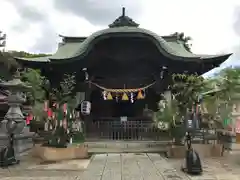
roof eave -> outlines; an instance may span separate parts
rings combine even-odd
[[[42,63],[40,62],[45,63],[46,63],[50,62],[49,58],[51,57],[46,57],[46,61],[40,61],[36,60],[40,58],[28,58],[16,57],[12,57],[17,61],[31,62],[35,62]],[[43,58],[42,56],[41,58]]]
[[[229,58],[233,53],[228,53],[228,54],[214,55],[204,56],[200,56],[200,59],[205,60],[209,60],[221,58],[225,59],[225,60]]]
[[[33,68],[37,68],[47,66],[50,62],[50,61],[48,58],[47,61],[31,61],[33,60],[18,57],[14,57],[14,58],[20,66],[25,67]]]

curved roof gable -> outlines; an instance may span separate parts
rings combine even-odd
[[[112,34],[120,34],[124,36],[124,35],[131,34],[131,36],[137,36],[141,35],[152,40],[162,54],[172,59],[192,60],[195,59],[205,59],[222,56],[223,55],[200,55],[194,54],[188,51],[184,46],[183,42],[179,40],[171,41],[166,40],[172,36],[165,37],[167,38],[162,37],[151,31],[145,29],[134,27],[129,27],[123,26],[125,27],[120,27],[110,28],[98,31],[94,33],[83,41],[82,43],[67,43],[61,47],[60,48],[57,52],[57,53],[50,57],[51,60],[63,59],[67,59],[82,55],[86,52],[88,51],[98,38],[114,35]]]
[[[134,36],[147,38],[153,42],[156,46],[160,52],[160,53],[169,58],[175,60],[195,61],[198,60],[207,59],[212,60],[221,57],[221,61],[225,60],[232,54],[216,55],[200,55],[194,54],[188,51],[184,45],[183,41],[180,40],[176,35],[164,36],[162,37],[151,31],[142,28],[138,28],[138,24],[134,22],[131,18],[125,16],[125,8],[123,8],[123,12],[122,16],[118,17],[113,23],[109,25],[110,28],[98,31],[94,33],[88,37],[69,37],[60,35],[63,39],[63,43],[59,45],[57,52],[51,56],[42,58],[27,59],[25,58],[15,58],[18,60],[23,60],[41,62],[50,62],[58,60],[58,61],[63,60],[78,59],[74,57],[81,57],[85,56],[95,43],[97,43],[100,39],[116,35],[134,37]]]

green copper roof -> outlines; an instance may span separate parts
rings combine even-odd
[[[168,40],[169,38],[165,38],[158,35],[148,30],[136,27],[122,26],[124,27],[114,27],[98,31],[94,33],[81,42],[75,42],[77,41],[70,42],[66,41],[61,45],[59,47],[56,53],[49,57],[33,58],[15,58],[18,60],[44,62],[65,60],[84,55],[91,49],[93,43],[104,37],[108,37],[115,34],[119,34],[122,36],[138,37],[142,37],[150,39],[157,47],[162,54],[171,59],[178,60],[193,60],[210,59],[225,56],[229,56],[232,54],[226,55],[200,55],[194,54],[188,51],[183,45],[182,41],[177,40]],[[167,36],[170,37],[172,36]]]
[[[60,45],[56,53],[54,54],[50,57],[48,58],[53,59],[64,59],[73,57],[77,53],[80,48],[81,50],[82,43],[78,43],[72,42],[74,43],[66,43],[62,45]]]
[[[46,56],[44,57],[39,57],[33,58],[29,58],[15,57],[16,60],[20,60],[32,62],[41,62],[45,63],[46,62],[50,62],[49,58],[53,57],[51,56]]]

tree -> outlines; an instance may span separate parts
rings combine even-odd
[[[19,68],[19,64],[17,62],[14,58],[15,57],[32,58],[38,57],[42,57],[49,56],[49,54],[33,54],[22,51],[10,51],[6,52],[0,52],[0,67],[1,65],[0,74],[0,78],[5,80],[9,80],[10,79],[12,74],[16,71],[17,68]]]
[[[232,97],[239,89],[240,81],[240,68],[227,68],[223,70],[222,70],[219,75],[217,80],[218,84],[218,85],[222,90],[222,94],[225,94],[225,96],[223,96],[223,98],[228,99]]]
[[[207,114],[211,115],[212,119],[214,122],[223,123],[223,120],[231,118],[229,116],[232,110],[233,105],[237,97],[236,96],[240,89],[240,68],[227,68],[223,70],[215,77],[207,80],[209,87],[211,87],[211,90],[204,93],[204,99],[203,104],[206,110],[207,110]]]
[[[76,81],[75,73],[71,73],[73,74],[64,74],[63,79],[60,83],[59,87],[57,88],[51,88],[50,90],[50,94],[51,98],[55,99],[59,104],[61,104],[65,102],[69,102],[67,103],[71,104],[73,100],[73,91],[75,87]]]
[[[34,116],[40,119],[40,120],[43,119],[44,115],[42,112],[43,106],[43,102],[46,96],[45,85],[46,78],[40,74],[40,70],[28,69],[27,69],[21,73],[21,79],[22,81],[27,83],[28,84],[32,87],[30,92],[27,93],[27,102],[31,104],[32,105],[32,109]]]
[[[32,87],[31,90],[31,95],[33,99],[32,100],[34,101],[43,102],[43,101],[45,98],[45,94],[44,85],[46,78],[42,76],[40,70],[30,69],[30,68],[25,71],[21,73],[21,80],[27,83]]]
[[[181,115],[185,115],[187,109],[191,109],[193,104],[196,103],[201,93],[204,92],[205,86],[205,82],[203,78],[203,77],[197,75],[177,74],[173,74],[172,79],[173,80],[172,85],[170,88],[172,92],[173,96],[176,100],[178,105],[179,111],[179,112]]]

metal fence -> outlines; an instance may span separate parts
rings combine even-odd
[[[150,140],[154,141],[159,140],[164,140],[169,139],[169,132],[160,130],[151,122],[146,121],[142,120],[132,120],[124,122],[117,120],[110,121],[106,120],[100,120],[102,121],[89,122],[85,122],[85,135],[87,140],[92,140],[90,139],[97,140],[95,139],[104,140]]]

